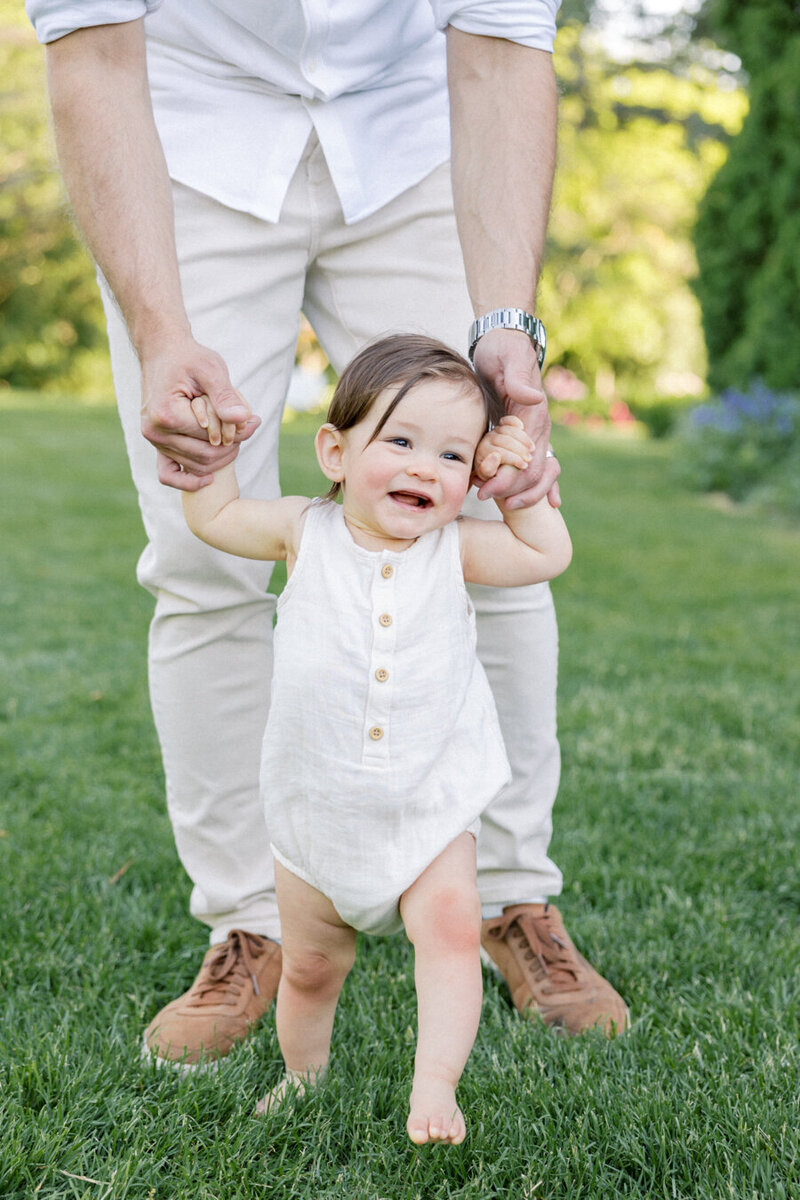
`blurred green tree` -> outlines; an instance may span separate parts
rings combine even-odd
[[[42,54],[20,4],[3,0],[0,4],[0,237],[0,381],[22,389],[53,386],[83,389],[111,386],[105,358],[96,352],[105,343],[102,309],[90,259],[78,239],[65,204],[48,131]]]
[[[740,129],[747,102],[740,88],[720,86],[719,74],[700,62],[619,63],[611,58],[602,40],[578,23],[567,22],[558,33],[555,64],[561,90],[558,170],[539,305],[551,331],[548,361],[568,367],[601,398],[676,395],[703,389],[705,360],[698,305],[689,282],[696,269],[691,236],[698,204],[708,183],[725,158],[728,140]]]
[[[697,204],[708,181],[725,158],[727,142],[739,129],[747,105],[741,90],[722,90],[715,72],[691,60],[623,63],[611,59],[599,25],[586,24],[596,15],[591,0],[566,0],[555,54],[562,95],[559,164],[548,254],[541,285],[540,308],[550,331],[549,363],[568,366],[600,397],[682,393],[702,386],[706,366],[697,301],[688,282],[696,266],[691,239]],[[0,380],[18,386],[84,390],[109,388],[102,313],[89,257],[75,234],[62,191],[48,129],[41,53],[19,2],[0,0],[0,184]]]
[[[714,388],[742,385],[757,376],[776,389],[800,387],[800,206],[800,136],[800,5],[794,0],[760,0],[746,5],[729,0],[710,0],[702,16],[714,38],[740,56],[750,78],[750,111],[724,165],[715,176],[700,206],[695,235],[699,272],[696,282],[709,358],[709,381]]]

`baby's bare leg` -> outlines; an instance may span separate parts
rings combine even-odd
[[[406,931],[415,949],[415,976],[418,1006],[418,1041],[407,1131],[417,1145],[433,1140],[460,1143],[466,1135],[464,1118],[456,1103],[455,1090],[477,1034],[482,998],[482,978],[480,962],[480,901],[477,893],[475,839],[465,832],[452,842],[401,897],[400,908]]]
[[[283,967],[277,996],[276,1019],[277,1033],[289,1080],[300,1083],[315,1083],[327,1068],[335,1012],[342,985],[354,961],[356,932],[342,922],[328,898],[275,862],[277,900],[280,911]],[[264,1112],[283,1095],[286,1089],[284,1084],[259,1103],[258,1110]]]

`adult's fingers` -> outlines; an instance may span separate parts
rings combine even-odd
[[[560,472],[560,465],[555,457],[546,457],[546,443],[537,452],[528,467],[523,470],[502,466],[494,477],[482,485],[477,493],[480,500],[495,498],[509,501],[525,496],[524,505],[534,502],[549,493]],[[516,507],[512,502],[509,507]]]
[[[552,457],[547,460],[546,470],[538,481],[531,487],[510,495],[506,501],[506,507],[512,510],[530,506],[536,503],[546,496],[552,507],[559,507],[561,502],[557,480],[561,469],[557,459]]]
[[[179,463],[185,470],[201,474],[218,469],[234,459],[238,451],[240,441],[235,441],[227,445],[223,444],[213,445],[208,441],[198,439],[192,436],[181,434],[173,434],[168,437],[162,437],[156,444],[156,449]]]
[[[157,450],[178,462],[188,471],[202,474],[210,470],[215,470],[231,461],[235,457],[239,445],[253,434],[260,424],[259,417],[253,417],[241,428],[236,430],[230,443],[211,444],[206,429],[202,428],[192,413],[191,418],[192,423],[186,431],[155,429],[143,419],[142,429],[145,436]]]
[[[159,451],[157,462],[158,477],[161,483],[179,490],[191,492],[199,490],[213,481],[213,474],[197,475],[183,470],[180,464]]]
[[[555,481],[546,493],[543,489],[545,485],[541,482],[534,487],[516,495],[506,503],[506,507],[512,510],[532,506],[537,503],[546,495],[550,506],[556,508],[561,507],[561,500],[559,486]]]

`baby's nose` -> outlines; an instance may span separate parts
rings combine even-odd
[[[408,469],[410,474],[420,478],[432,479],[436,477],[437,459],[432,455],[417,455],[409,465]]]

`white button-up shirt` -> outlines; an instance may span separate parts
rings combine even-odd
[[[427,175],[450,156],[444,30],[449,23],[466,32],[506,38],[534,48],[552,51],[559,0],[190,0],[27,0],[26,7],[40,41],[51,42],[79,28],[135,20],[146,15],[148,69],[155,116],[171,177],[227,205],[273,222],[278,219],[287,188],[313,128],[319,137],[347,223],[366,217]]]

